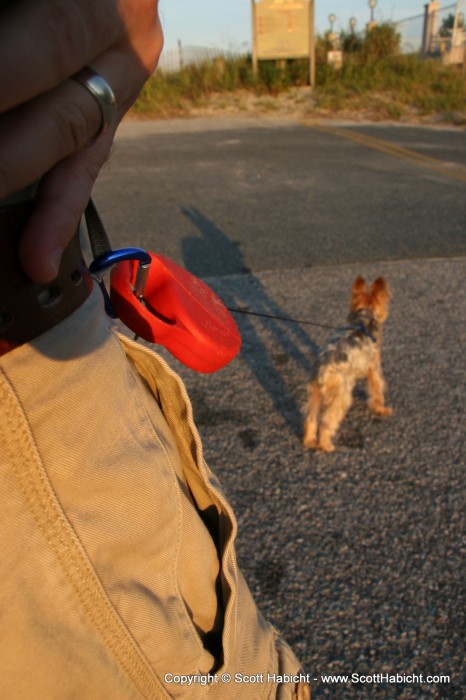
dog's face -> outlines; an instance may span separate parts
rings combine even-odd
[[[357,312],[363,310],[368,310],[372,312],[374,317],[380,324],[384,323],[388,315],[390,297],[390,293],[388,285],[383,277],[376,278],[368,291],[365,280],[360,276],[353,282],[351,302],[350,307],[352,312]]]

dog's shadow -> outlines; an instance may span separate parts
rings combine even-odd
[[[257,380],[270,397],[275,408],[296,436],[301,437],[303,414],[284,377],[284,367],[291,358],[309,377],[318,347],[299,324],[265,317],[233,312],[243,342],[241,355]],[[221,298],[227,308],[274,316],[287,317],[287,313],[269,296],[260,280],[250,271],[238,246],[209,219],[195,208],[182,208],[182,212],[199,231],[201,236],[183,238],[182,253],[185,267],[200,278],[223,277],[230,275],[245,275],[243,284],[235,285],[235,292],[222,291]],[[263,335],[271,339],[265,343]]]

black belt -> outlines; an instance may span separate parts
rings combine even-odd
[[[50,283],[44,285],[31,281],[24,273],[19,263],[17,255],[18,240],[25,223],[33,208],[33,202],[28,202],[0,207],[0,355],[5,353],[20,345],[30,341],[62,321],[80,306],[91,293],[93,282],[82,257],[78,230],[64,252],[58,276]]]

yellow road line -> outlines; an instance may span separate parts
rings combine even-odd
[[[303,126],[336,136],[355,141],[371,148],[396,157],[411,161],[452,178],[466,182],[466,167],[458,164],[446,164],[439,160],[390,143],[365,134],[346,129],[324,125],[317,122],[299,121]]]

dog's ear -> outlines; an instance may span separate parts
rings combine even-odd
[[[351,308],[352,311],[355,311],[359,309],[367,307],[367,288],[365,280],[359,275],[354,282],[352,287]]]
[[[383,297],[390,298],[390,294],[389,285],[383,277],[379,277],[372,284],[370,293],[372,297]]]
[[[370,294],[374,311],[376,318],[382,322],[387,318],[390,298],[390,291],[389,286],[383,277],[378,277],[373,283],[371,287]]]

